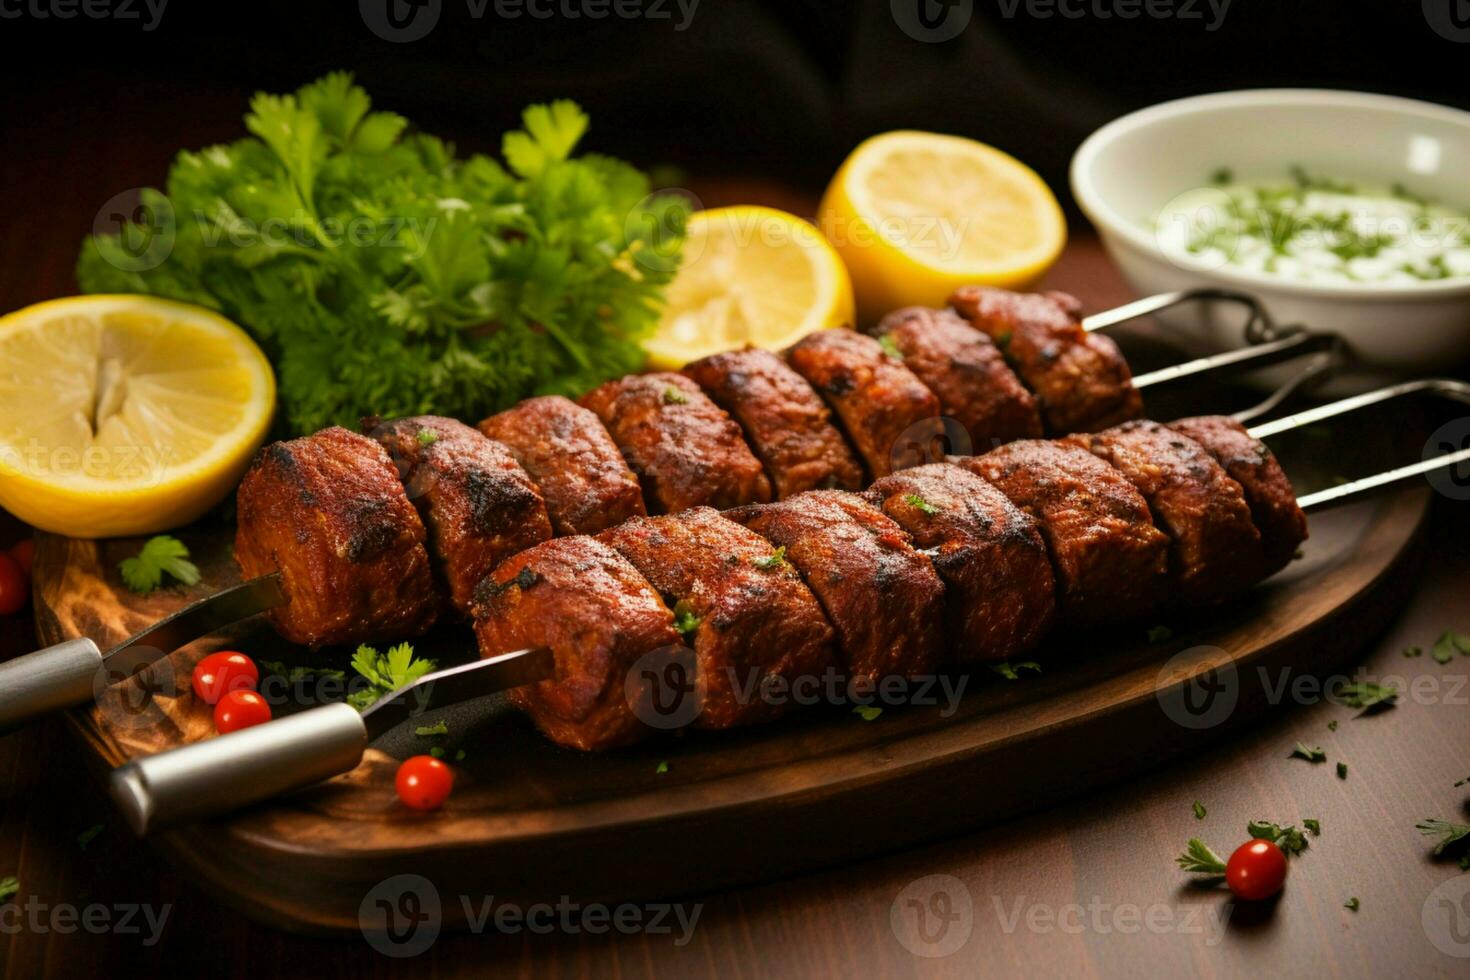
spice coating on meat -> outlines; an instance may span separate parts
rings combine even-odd
[[[541,491],[556,534],[592,534],[646,512],[638,481],[597,415],[562,396],[542,396],[525,400],[509,409],[480,421],[478,428],[485,435],[505,445]]]
[[[896,468],[924,461],[913,452],[916,445],[925,445],[939,430],[935,424],[924,422],[940,417],[939,399],[897,358],[890,356],[876,340],[843,327],[814,331],[789,349],[786,356],[791,366],[829,402],[873,477],[886,475]]]
[[[309,646],[399,640],[421,634],[432,625],[443,603],[431,573],[423,523],[400,483],[391,459],[377,442],[339,427],[331,427],[306,437],[271,444],[259,452],[238,488],[235,557],[246,579],[279,570],[289,603],[267,614],[283,638]]]
[[[992,338],[1024,382],[1036,395],[1047,432],[1060,435],[1095,431],[1142,416],[1143,405],[1126,363],[1112,339],[1085,331],[1079,322],[1080,305],[1074,297],[1060,293],[1025,294],[987,287],[973,286],[960,288],[949,300],[959,314]]]
[[[539,544],[503,562],[478,588],[474,629],[482,658],[526,648],[547,648],[555,655],[555,677],[513,689],[508,695],[553,743],[586,751],[597,751],[635,742],[650,730],[634,711],[625,692],[628,676],[640,657],[657,650],[681,646],[681,638],[673,626],[673,616],[650,584],[618,553],[589,536],[570,536]]]
[[[1170,575],[1179,598],[1188,603],[1212,603],[1239,593],[1262,578],[1261,543],[1241,488],[1206,450],[1189,438],[1153,421],[1133,421],[1092,435],[1076,435],[1067,439],[1089,450],[1118,469],[1146,498],[1156,523],[1170,538]]]
[[[1163,597],[1168,561],[1168,538],[1154,526],[1144,497],[1116,469],[1082,448],[1062,442],[1026,440],[1007,445],[982,456],[954,459],[955,463],[983,477],[1038,521],[1052,559],[1058,587],[1059,608],[1064,618],[1073,626],[1121,622],[1151,612]]]
[[[791,564],[764,538],[706,506],[666,517],[635,518],[598,536],[638,569],[676,612],[679,626],[695,651],[701,708],[696,726],[717,729],[776,718],[794,705],[787,688],[799,678],[818,678],[835,667],[834,634],[821,609]]]
[[[876,481],[865,495],[912,535],[917,546],[930,550],[936,569],[947,585],[953,651],[959,661],[1004,660],[1033,648],[1049,630],[1055,613],[1055,585],[1046,547],[1034,520],[981,478],[957,466],[939,462],[909,469]]]
[[[581,398],[581,404],[600,417],[643,487],[645,504],[652,513],[675,513],[703,505],[724,508],[771,499],[771,487],[762,467],[744,441],[739,426],[689,379],[677,373],[657,372],[609,381]]]
[[[507,448],[457,420],[435,416],[419,416],[384,422],[365,418],[363,430],[387,449],[409,497],[417,507],[427,529],[432,563],[446,584],[453,606],[467,618],[470,614],[476,586],[505,558],[552,537],[552,529],[541,494]]]
[[[1227,416],[1202,416],[1176,421],[1169,426],[1198,443],[1215,458],[1242,488],[1261,539],[1265,576],[1278,571],[1291,561],[1308,534],[1307,518],[1297,503],[1295,492],[1275,456],[1265,444],[1251,436],[1241,423]]]
[[[716,404],[729,413],[741,427],[750,446],[765,465],[777,498],[786,498],[803,491],[815,489],[861,489],[864,479],[862,467],[831,419],[829,409],[811,386],[776,354],[755,347],[713,355],[687,365],[682,372],[696,382]]]
[[[821,604],[835,630],[848,678],[874,681],[887,676],[915,677],[932,674],[940,666],[944,651],[945,590],[928,557],[913,548],[909,535],[890,518],[855,494],[830,490],[807,492],[777,503],[739,508],[726,514],[786,551],[784,557],[796,567]]]
[[[1015,375],[994,342],[951,310],[910,307],[889,314],[867,332],[899,352],[904,364],[938,397],[943,414],[956,420],[968,433],[971,445],[968,454],[981,453],[1018,438],[1037,438],[1044,434],[1036,400]]]

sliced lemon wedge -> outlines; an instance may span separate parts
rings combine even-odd
[[[671,370],[710,354],[750,345],[779,350],[816,329],[853,324],[852,285],[841,259],[815,226],[794,215],[767,207],[739,206],[696,212],[688,222],[679,271],[667,290],[664,311],[655,333],[644,344],[654,366]]]
[[[917,131],[894,131],[871,138],[859,145],[841,166],[824,194],[817,221],[852,273],[859,315],[871,321],[894,309],[910,305],[942,306],[953,289],[971,283],[1023,289],[1035,283],[1057,259],[1066,241],[1065,219],[1054,195],[1037,173],[1006,153],[971,139]]]
[[[264,354],[240,328],[216,313],[193,306],[145,296],[94,295],[48,301],[0,317],[0,506],[40,529],[87,538],[151,533],[185,524],[202,515],[230,492],[270,426],[275,400],[275,380]]]

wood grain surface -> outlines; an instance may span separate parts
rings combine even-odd
[[[295,937],[249,923],[212,891],[191,886],[151,845],[133,842],[80,766],[85,753],[56,720],[0,740],[0,875],[18,875],[20,917],[0,917],[0,960],[6,976],[207,975],[246,976],[638,976],[1345,975],[1463,976],[1466,962],[1436,948],[1422,918],[1436,886],[1463,879],[1453,862],[1432,860],[1413,823],[1427,816],[1466,820],[1465,790],[1452,784],[1470,773],[1469,658],[1444,664],[1400,655],[1407,645],[1427,646],[1446,627],[1470,630],[1470,505],[1440,499],[1421,559],[1396,576],[1411,597],[1403,612],[1379,631],[1332,635],[1321,641],[1349,672],[1415,684],[1422,693],[1369,719],[1329,702],[1291,697],[1248,730],[1196,755],[987,830],[917,848],[885,849],[832,870],[691,897],[701,911],[691,938],[651,932],[447,933],[412,959],[388,959],[363,941]],[[6,211],[28,234],[0,237],[0,309],[70,292],[74,248],[100,203],[119,190],[157,181],[175,147],[234,134],[195,132],[186,120],[235,120],[235,107],[181,94],[168,112],[121,121],[78,105],[66,140],[7,162]],[[1319,817],[1324,835],[1296,862],[1281,900],[1259,909],[1233,908],[1222,931],[1208,926],[1201,914],[1222,911],[1227,895],[1189,889],[1171,860],[1189,836],[1203,836],[1222,851],[1242,839],[1248,818],[1297,819]],[[949,875],[971,899],[965,941],[946,957],[919,956],[899,940],[912,897],[939,913],[922,879]],[[1093,240],[1075,240],[1048,284],[1077,292],[1096,309],[1129,295]],[[701,186],[706,203],[763,199],[800,208],[805,198],[763,185]],[[23,619],[0,620],[0,657],[24,651],[34,641]],[[1319,767],[1286,756],[1297,739],[1323,745],[1331,761]],[[89,931],[67,918],[93,906],[108,908],[112,927]],[[880,797],[855,808],[830,829],[837,836],[886,805]],[[140,909],[167,916],[155,942]],[[0,545],[24,532],[0,518]],[[498,885],[485,880],[470,898],[481,903]],[[615,851],[603,860],[637,862],[645,855]],[[77,836],[99,824],[104,829],[83,849]],[[1338,760],[1351,766],[1340,782],[1328,768]],[[1203,822],[1190,813],[1196,799],[1209,809]],[[1341,908],[1349,896],[1360,897],[1359,913]]]

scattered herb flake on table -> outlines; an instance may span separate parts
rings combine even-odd
[[[1195,801],[1192,808],[1194,816],[1198,820],[1204,820],[1207,814],[1207,811],[1204,805],[1200,801]]]
[[[1301,758],[1313,763],[1326,761],[1326,753],[1319,747],[1308,746],[1304,743],[1298,742],[1289,757],[1296,758]]]
[[[1359,717],[1376,709],[1380,710],[1394,706],[1399,693],[1393,685],[1382,685],[1370,682],[1344,684],[1336,689],[1334,694],[1345,706],[1362,709]]]
[[[877,719],[883,712],[883,708],[878,706],[864,705],[858,705],[853,708],[853,712],[858,715],[866,722],[871,722]]]
[[[194,585],[200,581],[200,571],[189,559],[190,553],[188,548],[178,539],[170,535],[158,535],[149,539],[136,556],[123,559],[119,564],[119,572],[124,583],[129,589],[137,593],[146,594],[158,588],[162,584],[165,573],[184,585]]]
[[[1470,836],[1470,825],[1459,824],[1437,819],[1426,819],[1415,826],[1424,835],[1439,838],[1432,853],[1437,856],[1443,854],[1447,849]]]
[[[1355,912],[1359,911],[1360,905],[1359,899],[1355,896],[1349,898],[1347,902],[1343,903],[1345,908]]]
[[[992,671],[1009,680],[1019,680],[1019,671],[1026,670],[1037,673],[1041,673],[1041,667],[1036,661],[1024,661],[1013,664],[1008,661],[1002,661],[988,665]]]
[[[1339,779],[1345,780],[1348,772],[1348,767],[1346,763],[1342,762],[1338,762],[1336,765],[1336,774]]]

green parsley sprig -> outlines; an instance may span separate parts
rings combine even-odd
[[[426,658],[415,658],[412,644],[402,643],[390,648],[385,655],[366,645],[359,646],[352,659],[352,667],[369,682],[369,686],[349,694],[347,701],[361,712],[383,697],[419,679],[436,669],[436,662]]]
[[[148,540],[136,556],[123,559],[118,566],[120,575],[125,585],[134,592],[146,594],[161,586],[165,574],[185,585],[194,585],[200,581],[200,570],[188,559],[190,555],[189,549],[178,539],[169,535],[158,535]]]

